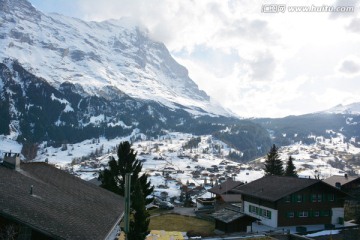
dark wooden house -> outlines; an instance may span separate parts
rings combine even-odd
[[[5,237],[17,239],[34,239],[38,240],[47,239],[113,239],[116,235],[119,223],[123,216],[124,209],[123,198],[93,184],[87,182],[45,163],[20,163],[18,154],[7,153],[3,161],[0,165],[0,232]]]
[[[330,224],[337,224],[343,222],[344,212],[344,202],[346,194],[337,188],[330,185],[320,180],[303,178],[275,176],[267,176],[236,188],[232,191],[242,194],[243,210],[245,214],[259,218],[262,224],[272,227],[294,226],[307,225]]]
[[[349,176],[346,174],[342,176],[335,175],[323,180],[325,182],[337,188],[338,188],[352,196],[358,200],[360,200],[360,177],[358,176]]]

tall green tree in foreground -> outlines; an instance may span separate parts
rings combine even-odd
[[[128,238],[132,240],[141,240],[145,239],[149,232],[148,228],[150,221],[149,217],[150,215],[146,209],[145,207],[143,194],[141,185],[140,181],[135,184],[134,195],[133,193],[132,204],[133,208],[137,210],[133,213],[133,218],[130,222],[130,229],[129,233]]]
[[[274,143],[273,145],[270,149],[269,153],[267,154],[267,158],[265,162],[265,166],[264,171],[265,171],[265,175],[276,175],[280,176],[284,175],[284,171],[282,162],[279,157],[278,152],[278,148],[277,148]]]
[[[125,194],[125,176],[127,173],[131,173],[131,211],[133,214],[133,219],[130,223],[130,228],[129,239],[137,239],[135,240],[145,239],[148,232],[148,225],[149,223],[148,218],[149,216],[145,207],[145,206],[153,201],[151,197],[154,188],[148,180],[148,176],[145,174],[141,174],[142,166],[141,162],[136,157],[137,153],[131,148],[130,142],[126,141],[119,144],[117,151],[118,160],[113,157],[108,161],[109,168],[104,170],[99,173],[99,180],[102,182],[100,186],[122,196]],[[145,236],[144,238],[140,238],[140,236]],[[135,238],[130,238],[131,235]]]
[[[296,170],[296,168],[293,162],[294,158],[291,156],[290,155],[286,165],[285,174],[284,174],[285,176],[298,177]]]

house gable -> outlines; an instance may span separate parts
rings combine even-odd
[[[123,198],[106,190],[87,182],[45,163],[21,163],[18,170],[11,169],[0,165],[0,214],[1,218],[29,228],[55,239],[105,239],[110,233],[121,218],[123,213]]]
[[[304,225],[337,223],[343,215],[343,207],[346,194],[339,190],[319,180],[311,179],[305,179],[289,177],[268,176],[243,186],[238,187],[236,191],[242,194],[242,199],[244,203],[244,212],[252,216],[260,218],[264,224],[272,227]],[[337,213],[332,217],[333,211]]]

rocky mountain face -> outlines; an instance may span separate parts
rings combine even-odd
[[[35,9],[31,4],[24,0],[1,0],[0,25],[0,42],[2,47],[0,51],[1,61],[5,58],[15,59],[29,71],[35,75],[43,78],[53,86],[59,88],[61,84],[68,81],[81,86],[84,94],[101,96],[110,99],[113,95],[106,90],[110,87],[116,88],[135,98],[157,101],[167,106],[176,108],[175,102],[188,107],[199,107],[208,112],[224,115],[226,111],[220,108],[216,109],[211,106],[208,96],[189,78],[187,70],[173,59],[164,44],[151,40],[146,30],[133,23],[131,19],[114,20],[102,22],[87,22],[57,14],[45,15]]]
[[[248,160],[266,153],[271,143],[268,132],[256,123],[238,119],[219,106],[212,103],[206,93],[198,89],[197,85],[189,78],[187,70],[173,59],[164,44],[151,40],[145,30],[126,19],[101,22],[86,22],[56,14],[46,15],[38,11],[25,0],[0,0],[0,77],[0,135],[19,141],[25,146],[32,146],[45,141],[51,145],[58,146],[64,143],[74,143],[87,139],[102,136],[109,138],[128,135],[135,131],[139,131],[149,137],[153,137],[168,131],[174,131],[198,134],[211,134],[241,151],[238,160]]]

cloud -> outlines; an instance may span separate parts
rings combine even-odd
[[[340,63],[339,70],[340,72],[345,74],[348,75],[355,75],[359,73],[360,73],[360,60],[358,57],[354,56],[350,56],[345,59]]]
[[[217,77],[221,78],[226,76],[232,73],[236,63],[241,62],[242,60],[238,53],[235,49],[219,49],[211,48],[203,44],[195,47],[193,51],[189,53],[182,51],[173,53],[176,57],[181,58],[185,58],[191,60],[197,64],[201,65],[203,68],[207,69]]]
[[[357,9],[359,5],[359,4],[358,0],[336,0],[334,4],[333,5],[329,5],[335,8],[340,7],[353,7],[354,9],[354,11],[347,11],[337,12],[335,11],[330,13],[329,17],[331,18],[329,19],[333,19],[353,17],[357,14]],[[328,5],[328,3],[324,3],[327,5]]]
[[[249,63],[251,70],[251,75],[250,75],[253,80],[270,80],[273,78],[274,72],[276,68],[276,62],[274,56],[269,52],[259,53],[258,56],[253,61],[249,62]]]
[[[356,33],[360,33],[360,20],[359,18],[356,18],[352,19],[350,23],[347,27],[347,29],[351,31]]]
[[[273,34],[268,27],[268,22],[263,20],[258,19],[254,19],[250,20],[246,18],[240,18],[235,20],[228,25],[223,27],[217,34],[223,38],[238,38],[245,39],[253,41],[268,42],[274,42],[276,39],[276,35]]]

